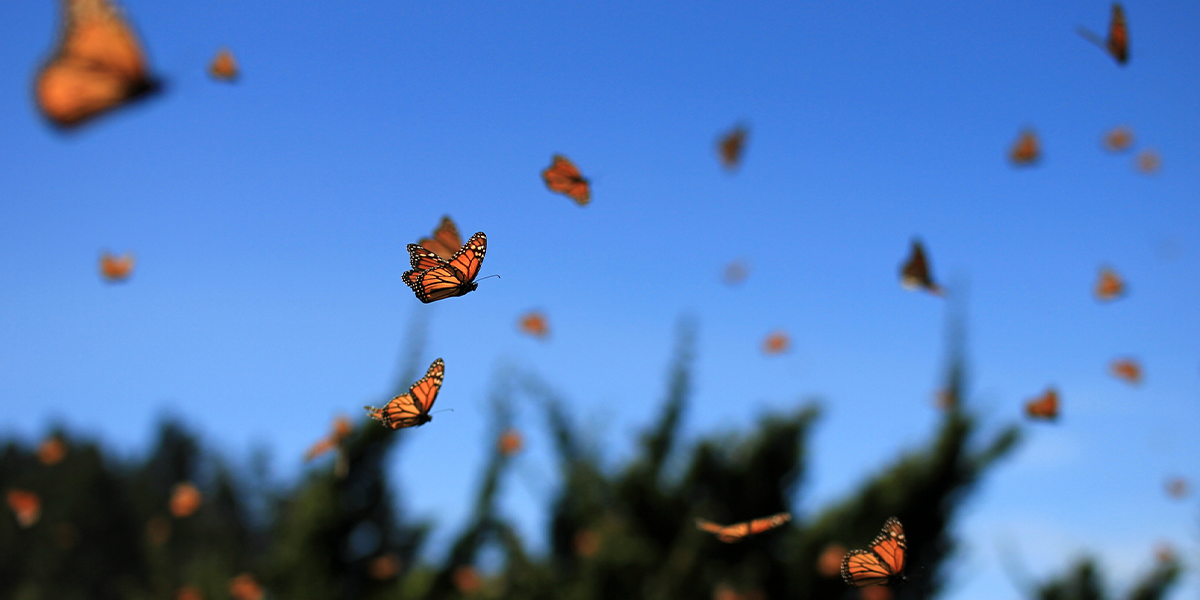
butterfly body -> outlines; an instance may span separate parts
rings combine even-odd
[[[852,550],[846,554],[841,566],[841,575],[847,584],[857,587],[863,587],[881,585],[894,586],[904,581],[903,571],[905,564],[906,540],[902,524],[893,516],[886,521],[882,531],[871,543],[867,550]]]
[[[444,259],[434,252],[418,244],[409,244],[407,248],[412,268],[401,276],[403,280],[424,304],[451,297],[464,295],[477,289],[477,284],[474,280],[477,276],[486,252],[486,235],[482,232],[477,232],[449,259]]]
[[[393,398],[388,404],[381,408],[365,406],[369,417],[381,421],[386,428],[397,429],[420,426],[433,420],[429,412],[443,383],[445,367],[443,359],[438,358],[430,365],[425,376],[410,386],[409,391]]]

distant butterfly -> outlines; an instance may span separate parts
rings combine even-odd
[[[180,518],[185,518],[195,513],[202,503],[202,495],[198,488],[193,484],[185,481],[176,484],[172,489],[172,493],[168,503],[169,509],[173,517]]]
[[[497,442],[497,448],[500,453],[505,456],[511,456],[520,451],[523,446],[523,438],[518,430],[510,428],[503,432]]]
[[[421,246],[446,260],[450,260],[463,244],[461,237],[456,226],[449,216],[443,216],[441,221],[433,233],[431,238],[423,238],[417,243]]]
[[[1110,365],[1110,372],[1116,377],[1135,385],[1141,383],[1142,373],[1142,369],[1140,364],[1136,361],[1132,359],[1119,359],[1113,361]]]
[[[741,541],[748,536],[760,533],[778,527],[791,520],[791,513],[784,512],[773,515],[730,525],[722,525],[698,518],[695,520],[697,528],[715,534],[719,541],[730,543]]]
[[[740,165],[742,156],[744,149],[748,131],[743,125],[738,125],[721,137],[717,144],[719,158],[723,167],[727,170],[732,171],[737,169]]]
[[[1082,27],[1077,30],[1081,36],[1102,48],[1122,66],[1128,61],[1128,32],[1125,17],[1122,6],[1118,3],[1114,2],[1111,9],[1111,15],[1107,39],[1102,39],[1096,34]]]
[[[543,178],[548,189],[554,192],[563,194],[571,198],[579,205],[587,205],[590,201],[590,185],[588,180],[582,176],[579,170],[574,163],[564,156],[556,154],[552,157],[552,164],[546,169],[542,171]]]
[[[229,593],[233,600],[262,600],[265,596],[265,592],[261,585],[253,575],[249,573],[241,573],[230,580],[229,587]]]
[[[147,72],[146,60],[139,42],[117,8],[107,0],[63,0],[62,37],[53,56],[40,71],[36,79],[34,91],[37,103],[43,114],[57,127],[66,128],[77,126],[98,115],[156,91],[160,86]]]
[[[894,586],[904,580],[903,572],[905,560],[906,540],[902,524],[893,516],[886,521],[881,532],[871,543],[868,550],[855,549],[846,554],[841,567],[841,575],[847,584],[857,587],[881,585]]]
[[[430,365],[425,376],[411,385],[408,392],[394,397],[388,404],[381,408],[365,406],[369,417],[382,421],[383,426],[395,429],[420,426],[432,420],[429,412],[443,383],[445,367],[442,359],[438,358]]]
[[[1131,129],[1123,126],[1119,126],[1105,133],[1103,140],[1103,145],[1105,149],[1111,152],[1122,152],[1132,147],[1134,139],[1134,135]]]
[[[349,436],[352,431],[352,425],[349,419],[344,416],[338,416],[333,423],[333,429],[330,434],[314,443],[304,454],[303,459],[306,463],[332,450],[339,448]]]
[[[1162,161],[1161,155],[1153,149],[1145,149],[1135,157],[1135,166],[1137,170],[1143,174],[1150,175],[1157,173],[1161,169]]]
[[[1025,410],[1027,416],[1032,419],[1053,420],[1057,420],[1059,413],[1059,399],[1058,394],[1055,388],[1049,387],[1042,395],[1032,399],[1026,403]]]
[[[735,285],[740,283],[748,277],[749,271],[749,265],[744,261],[739,258],[727,264],[723,271],[722,277],[725,283],[729,285]]]
[[[7,504],[12,511],[20,527],[27,528],[37,523],[40,518],[42,502],[37,493],[14,488],[7,490],[6,496]]]
[[[401,277],[423,303],[429,303],[449,297],[462,296],[478,288],[474,280],[477,276],[486,252],[486,235],[482,232],[477,232],[448,260],[443,259],[436,254],[417,244],[409,244],[407,248],[410,254],[410,262],[413,269],[405,272]]]
[[[547,319],[543,313],[536,311],[530,311],[521,317],[518,324],[520,331],[527,334],[540,339],[544,339],[548,337],[549,331]]]
[[[1165,486],[1167,494],[1174,499],[1180,499],[1185,497],[1189,493],[1187,480],[1181,477],[1175,477],[1168,480]]]
[[[937,296],[943,295],[944,291],[940,286],[933,281],[923,245],[919,239],[914,239],[911,243],[911,250],[908,258],[901,267],[900,272],[901,284],[905,289],[912,290],[922,289]]]
[[[1012,163],[1018,166],[1027,166],[1036,163],[1040,158],[1041,153],[1039,140],[1037,134],[1031,129],[1026,129],[1021,132],[1017,140],[1010,149],[1009,156]]]
[[[1126,286],[1123,279],[1112,269],[1108,267],[1102,267],[1096,284],[1094,290],[1094,295],[1098,301],[1112,301],[1121,297],[1126,293]]]
[[[235,81],[238,77],[240,73],[238,66],[234,57],[229,49],[221,48],[210,64],[208,72],[210,76],[215,79],[230,82]]]
[[[62,436],[56,433],[49,436],[39,444],[36,454],[41,463],[48,466],[57,464],[63,460],[67,453],[68,448],[66,443]]]
[[[768,335],[764,340],[762,346],[762,350],[765,354],[772,355],[780,354],[786,351],[790,345],[790,339],[786,332],[780,331],[775,331]]]
[[[101,275],[106,281],[113,282],[121,282],[127,280],[132,273],[135,263],[135,258],[133,254],[128,252],[122,255],[118,256],[105,251],[101,255],[99,262],[99,270]]]

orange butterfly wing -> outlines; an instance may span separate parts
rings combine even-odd
[[[209,65],[209,75],[216,79],[231,82],[237,79],[239,73],[239,69],[236,61],[230,50],[222,47]]]
[[[147,75],[144,54],[131,29],[108,0],[64,0],[64,34],[54,55],[37,76],[34,92],[39,108],[54,125],[65,128],[76,126],[102,113],[157,90],[159,84]]]
[[[914,239],[911,244],[910,256],[901,267],[901,285],[908,290],[923,289],[935,295],[943,295],[943,289],[933,281],[921,240]]]
[[[1038,138],[1034,131],[1028,129],[1021,132],[1017,140],[1010,150],[1010,159],[1016,166],[1025,166],[1035,164],[1040,158],[1040,146]]]
[[[445,259],[422,245],[410,244],[406,247],[410,255],[410,264],[413,270],[422,271],[439,267],[447,264]]]
[[[1119,64],[1124,65],[1128,59],[1128,32],[1123,9],[1119,3],[1113,3],[1112,8],[1108,37],[1106,41],[1106,48],[1110,54]]]
[[[443,216],[439,226],[434,230],[432,238],[422,238],[417,244],[434,253],[443,259],[449,260],[463,244],[461,237],[456,226],[449,216]]]
[[[1124,282],[1118,274],[1112,269],[1108,267],[1102,268],[1094,290],[1095,297],[1101,301],[1112,301],[1124,295],[1125,291],[1125,286]]]
[[[564,156],[556,154],[552,159],[552,164],[541,173],[548,189],[554,192],[563,194],[571,198],[580,206],[590,203],[590,184],[588,180],[582,177],[581,173],[574,163]]]
[[[413,269],[404,273],[401,278],[424,304],[450,297],[464,295],[478,288],[473,280],[477,276],[486,252],[486,235],[482,232],[478,232],[446,262],[421,246],[410,244],[408,248]],[[431,263],[435,265],[423,270],[419,267]]]
[[[841,574],[847,584],[857,587],[863,587],[877,585],[894,585],[903,579],[902,573],[905,561],[906,541],[902,526],[896,517],[887,519],[880,534],[872,541],[869,550],[853,550],[846,554],[841,567]]]
[[[110,282],[119,282],[124,281],[129,278],[132,273],[135,263],[135,256],[131,253],[127,253],[123,255],[117,256],[106,251],[100,256],[99,267],[101,275],[104,279]]]
[[[443,383],[445,367],[443,359],[438,358],[430,365],[425,376],[410,386],[409,391],[393,398],[388,404],[381,408],[365,406],[369,417],[381,421],[385,427],[396,429],[419,426],[431,421],[432,417],[428,414]]]
[[[728,170],[733,170],[740,166],[741,159],[748,131],[744,126],[739,125],[722,137],[718,145],[718,152],[722,165]]]
[[[1043,395],[1027,402],[1026,407],[1026,413],[1028,417],[1042,419],[1053,420],[1057,419],[1058,415],[1059,404],[1057,390],[1049,387]]]
[[[720,541],[730,543],[740,541],[750,535],[754,535],[778,527],[791,520],[791,514],[786,512],[726,526],[699,518],[695,520],[697,528],[715,534]]]

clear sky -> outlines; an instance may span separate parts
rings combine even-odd
[[[685,419],[688,436],[745,429],[766,412],[791,410],[806,398],[822,399],[811,473],[796,511],[812,512],[928,436],[939,419],[931,399],[942,373],[945,300],[900,289],[896,272],[914,235],[924,239],[936,277],[967,303],[974,405],[990,431],[1019,419],[1023,402],[1053,383],[1063,395],[1060,423],[1030,425],[1020,450],[986,479],[961,523],[964,540],[948,598],[1020,598],[1000,565],[1004,553],[1020,556],[1034,576],[1055,573],[1084,550],[1101,556],[1109,580],[1123,587],[1151,564],[1155,542],[1169,540],[1196,567],[1200,524],[1196,495],[1171,501],[1162,490],[1168,476],[1200,477],[1195,431],[1200,423],[1200,44],[1200,3],[1127,2],[1131,61],[1123,68],[1075,32],[1078,25],[1103,33],[1110,17],[1107,2],[608,2],[604,3],[182,0],[122,2],[167,87],[163,95],[63,135],[49,128],[32,105],[31,81],[58,34],[56,2],[39,0],[0,6],[0,257],[0,433],[33,441],[56,422],[131,454],[145,450],[162,415],[180,417],[218,451],[235,458],[268,447],[281,480],[297,476],[303,450],[328,430],[331,418],[388,400],[406,327],[417,310],[430,313],[430,342],[422,362],[442,356],[448,368],[435,422],[409,434],[394,464],[409,511],[438,521],[438,544],[461,523],[490,443],[487,391],[499,367],[533,369],[564,394],[608,457],[619,461],[661,406],[677,321],[688,314],[699,322],[696,401]],[[444,213],[490,242],[478,292],[425,307],[402,283],[407,244],[429,234]],[[547,501],[532,482],[552,473],[540,415],[530,406],[518,413],[532,445],[505,495],[505,506],[537,541]],[[593,182],[593,204],[583,208],[545,189],[538,175],[556,151],[569,155]],[[719,168],[713,142],[738,121],[750,126],[744,165],[732,175]],[[138,269],[126,285],[104,284],[95,269],[103,249],[136,252]],[[1024,127],[1036,128],[1045,154],[1038,166],[1016,169],[1005,156]],[[1102,264],[1114,266],[1129,282],[1129,296],[1101,306],[1090,292]],[[244,72],[234,86],[212,82],[205,67],[220,46],[231,47]],[[552,337],[544,343],[518,334],[515,320],[531,307],[548,313]],[[1136,389],[1106,374],[1110,359],[1139,357],[1147,379]],[[1134,129],[1135,151],[1112,155],[1100,147],[1102,133],[1119,124]],[[720,282],[722,266],[739,256],[751,265],[750,277],[736,288]],[[792,334],[790,353],[763,357],[759,343],[776,328]],[[1134,154],[1148,147],[1162,153],[1162,172],[1147,176],[1133,169]],[[1193,573],[1174,597],[1196,597],[1200,584]]]

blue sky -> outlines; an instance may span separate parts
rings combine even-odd
[[[678,318],[690,314],[699,324],[696,400],[684,426],[690,436],[745,429],[763,414],[819,397],[826,409],[814,437],[812,473],[797,511],[815,510],[928,436],[938,421],[930,399],[942,373],[944,300],[901,290],[896,273],[913,235],[924,239],[936,277],[967,298],[974,403],[991,430],[1017,419],[1024,401],[1054,383],[1065,402],[1059,425],[1030,424],[1022,448],[986,481],[961,524],[966,543],[948,598],[1018,598],[1000,566],[1001,547],[1016,547],[1035,575],[1054,573],[1082,551],[1097,553],[1118,585],[1150,564],[1154,543],[1169,539],[1197,565],[1197,501],[1166,499],[1161,484],[1171,474],[1200,479],[1193,432],[1200,423],[1200,169],[1199,5],[1185,2],[1126,3],[1132,51],[1124,69],[1074,32],[1077,25],[1104,32],[1107,2],[747,3],[371,2],[123,1],[167,92],[63,136],[47,127],[32,105],[30,83],[57,36],[57,5],[45,1],[4,4],[0,72],[0,254],[0,431],[34,441],[56,422],[132,453],[142,451],[164,413],[181,417],[221,452],[240,457],[256,446],[271,448],[280,478],[296,476],[304,448],[327,431],[332,417],[387,400],[406,326],[417,310],[430,313],[430,343],[423,364],[441,355],[448,368],[436,422],[409,435],[394,465],[408,509],[438,521],[445,537],[466,514],[477,468],[490,448],[487,391],[497,369],[512,364],[535,370],[564,394],[614,462],[629,453],[635,433],[658,413]],[[485,230],[490,246],[478,292],[424,307],[399,279],[408,262],[404,246],[429,233],[444,213],[466,234]],[[507,508],[535,533],[546,502],[526,483],[551,472],[536,410],[520,409],[532,445],[506,495]],[[545,190],[538,175],[556,151],[569,155],[593,182],[593,204],[583,208]],[[1163,156],[1162,172],[1149,177],[1133,170],[1133,153],[1111,155],[1099,147],[1103,132],[1122,123]],[[713,142],[737,121],[751,127],[743,167],[732,176],[718,167]],[[137,252],[138,270],[125,285],[105,285],[95,272],[102,249]],[[1004,156],[1023,127],[1037,129],[1045,152],[1039,166],[1015,170]],[[1101,264],[1112,264],[1130,283],[1129,297],[1101,306],[1089,293]],[[232,48],[244,72],[233,86],[209,81],[204,68],[220,46]],[[1106,374],[1107,361],[1128,354],[1143,360],[1147,381],[1133,389]],[[531,307],[546,311],[553,332],[547,343],[521,337],[514,322]],[[775,328],[793,335],[789,354],[765,358],[758,345]],[[740,256],[752,266],[748,280],[733,289],[720,282],[722,266]],[[1192,574],[1176,597],[1194,597],[1200,585]]]

